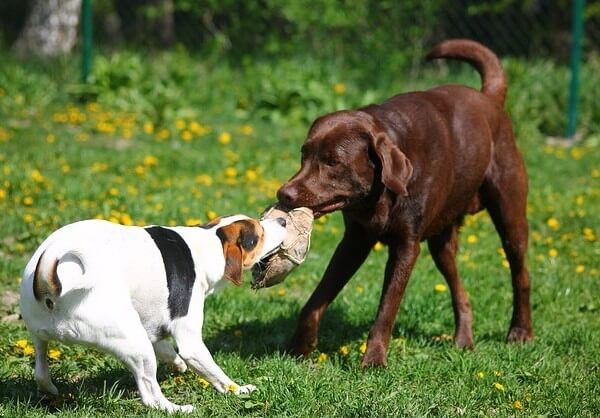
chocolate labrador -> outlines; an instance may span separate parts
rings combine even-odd
[[[516,146],[510,119],[503,109],[507,86],[502,66],[493,52],[476,42],[467,40],[448,40],[437,45],[427,54],[427,59],[448,58],[463,60],[475,66],[481,76],[483,84],[481,91],[459,85],[445,85],[425,91],[397,95],[378,105],[371,105],[355,110],[343,110],[320,117],[312,125],[302,149],[301,169],[277,192],[280,203],[291,208],[304,206],[312,208],[317,216],[342,209],[345,232],[318,286],[302,310],[292,343],[293,353],[307,356],[316,346],[319,323],[327,307],[362,264],[377,240],[387,244],[389,254],[378,312],[368,338],[362,365],[386,365],[387,351],[394,321],[412,269],[420,251],[420,241],[427,240],[433,260],[449,285],[455,318],[455,343],[460,348],[473,348],[471,305],[458,274],[455,261],[458,245],[458,230],[465,215],[487,209],[495,225],[511,269],[513,292],[513,312],[507,340],[511,342],[526,342],[533,338],[530,303],[530,288],[525,258],[528,240],[528,225],[526,215],[527,175],[522,157]]]

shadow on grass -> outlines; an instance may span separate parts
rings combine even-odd
[[[264,358],[276,354],[282,354],[293,355],[288,352],[290,341],[296,328],[298,313],[291,314],[273,319],[247,321],[238,325],[226,327],[205,339],[205,343],[211,352],[238,353],[243,359],[254,358]],[[337,351],[341,346],[360,341],[366,341],[370,328],[375,320],[375,316],[365,316],[361,318],[351,320],[346,312],[332,305],[326,312],[321,323],[317,348],[319,351],[326,352]],[[405,323],[399,319],[394,327],[395,335],[400,328],[404,337],[417,341],[423,341],[430,340],[432,336],[424,332],[414,320]]]

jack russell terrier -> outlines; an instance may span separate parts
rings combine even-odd
[[[113,354],[133,372],[144,405],[172,412],[192,412],[193,406],[173,404],[164,396],[156,379],[157,357],[162,361],[172,363],[178,371],[184,372],[188,366],[205,378],[221,393],[230,391],[241,395],[257,389],[252,385],[239,386],[227,376],[215,362],[202,339],[204,298],[225,284],[225,278],[240,286],[243,272],[278,248],[285,236],[285,220],[281,218],[259,221],[240,214],[217,219],[206,225],[196,227],[124,226],[100,220],[87,220],[64,226],[49,236],[36,251],[25,268],[21,286],[21,304],[22,316],[30,332],[35,348],[35,379],[40,391],[55,395],[59,393],[50,378],[47,357],[48,340],[55,339],[68,343],[83,343]],[[169,335],[174,338],[178,353],[167,339]]]

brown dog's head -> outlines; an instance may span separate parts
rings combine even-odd
[[[221,240],[225,261],[225,265],[223,277],[238,285],[242,283],[243,270],[248,269],[278,248],[282,243],[286,233],[285,224],[285,219],[281,218],[268,219],[260,221],[242,216],[232,216],[219,218],[213,227],[216,228],[216,235]]]
[[[361,111],[340,111],[320,118],[315,121],[302,148],[301,168],[278,192],[278,199],[285,206],[292,208],[304,206],[312,209],[317,217],[329,212],[348,207],[365,199],[378,183],[397,195],[407,196],[407,185],[412,173],[412,166],[409,160],[391,140],[388,133],[379,125],[371,115]]]

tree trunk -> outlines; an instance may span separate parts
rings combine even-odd
[[[81,8],[81,0],[34,0],[24,27],[15,43],[14,48],[18,55],[22,57],[35,56],[49,57],[69,53],[76,44],[77,36],[77,29]]]

